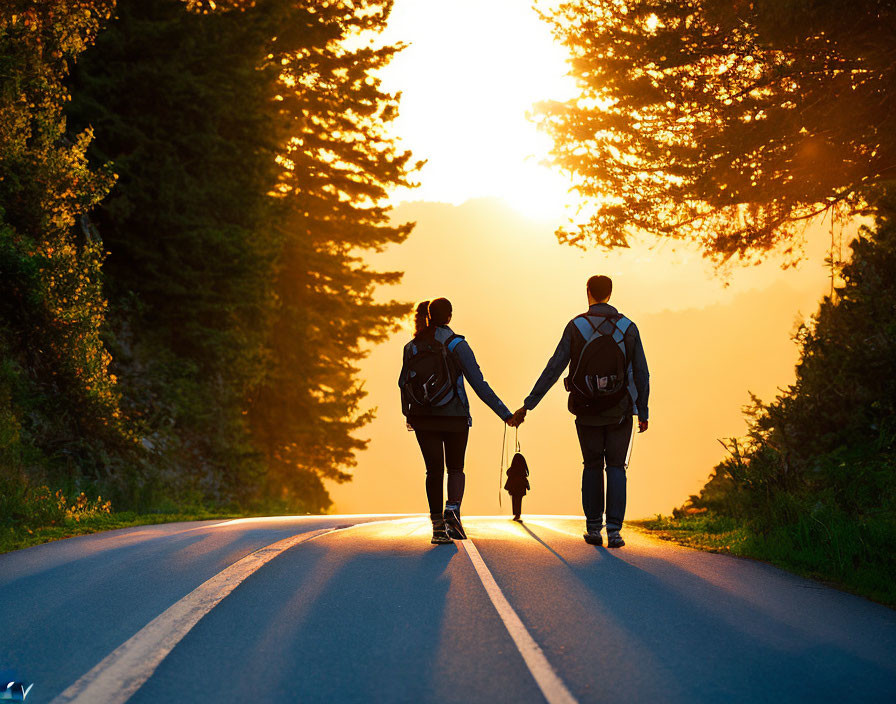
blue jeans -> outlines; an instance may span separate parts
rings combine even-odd
[[[622,527],[626,503],[626,476],[625,463],[633,426],[633,416],[628,416],[620,424],[593,426],[575,424],[583,456],[582,501],[586,520],[590,523],[598,522],[602,525],[605,510],[607,532],[618,532]],[[604,491],[604,472],[606,472],[606,495]]]

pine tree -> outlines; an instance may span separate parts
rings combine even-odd
[[[372,295],[377,285],[397,282],[400,274],[373,272],[362,264],[361,253],[405,240],[413,224],[391,225],[384,201],[390,188],[408,184],[408,173],[415,168],[409,152],[398,150],[386,128],[397,114],[398,97],[384,93],[375,74],[401,48],[396,46],[347,48],[347,40],[355,34],[383,29],[393,2],[385,0],[329,3],[324,9],[310,5],[304,29],[295,17],[288,25],[319,39],[299,53],[279,45],[273,55],[283,65],[282,106],[291,120],[291,136],[280,156],[284,168],[278,189],[284,216],[284,244],[276,290],[280,305],[271,338],[271,366],[266,380],[253,399],[251,414],[254,431],[269,460],[271,486],[285,499],[303,494],[311,486],[327,505],[319,477],[345,481],[357,451],[367,445],[353,434],[373,417],[359,408],[365,393],[357,378],[357,361],[364,357],[363,344],[382,340],[393,327],[396,318],[410,311],[404,303],[376,303]]]
[[[273,498],[296,509],[319,510],[330,503],[320,477],[342,480],[363,443],[353,435],[371,417],[358,406],[364,394],[355,376],[363,342],[380,340],[405,305],[373,302],[374,286],[395,281],[399,274],[368,271],[361,262],[361,253],[403,240],[411,225],[391,226],[383,200],[390,187],[406,183],[411,155],[397,150],[385,128],[397,112],[397,97],[382,93],[373,72],[387,62],[399,47],[347,49],[348,40],[384,27],[391,2],[301,2],[282,0],[221,5],[162,0],[120,3],[117,18],[78,67],[72,118],[96,130],[95,160],[113,162],[120,183],[97,217],[110,253],[106,269],[117,321],[119,364],[131,413],[142,418],[148,443],[206,495],[243,500]]]
[[[774,246],[792,250],[807,219],[832,208],[841,215],[880,208],[880,190],[896,176],[896,40],[893,33],[896,7],[876,1],[813,0],[736,2],[725,0],[572,0],[549,15],[557,37],[568,47],[579,93],[571,102],[542,104],[540,122],[555,140],[553,163],[571,173],[593,213],[582,226],[557,233],[563,242],[623,247],[635,232],[695,240],[715,258],[758,255]]]
[[[71,120],[95,129],[94,160],[113,163],[119,183],[94,216],[110,253],[105,268],[117,335],[116,366],[124,385],[127,411],[141,422],[145,440],[177,488],[198,490],[213,501],[244,500],[261,469],[260,454],[252,445],[244,411],[249,389],[260,380],[265,363],[264,344],[273,304],[272,278],[279,240],[268,193],[276,186],[278,129],[273,99],[280,69],[266,58],[273,28],[233,13],[192,14],[180,0],[120,1],[115,18],[86,53],[76,70]]]

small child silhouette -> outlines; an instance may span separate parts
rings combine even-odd
[[[513,457],[510,465],[506,472],[508,478],[504,486],[510,495],[512,500],[512,507],[514,515],[513,520],[521,522],[521,510],[522,498],[530,487],[528,479],[529,471],[527,463],[521,452],[517,452]]]

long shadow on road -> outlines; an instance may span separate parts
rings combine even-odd
[[[412,702],[443,701],[447,691],[455,702],[505,701],[508,694],[523,702],[539,695],[464,556],[453,546],[430,547],[423,536],[378,535],[375,527],[325,537],[289,551],[256,572],[200,622],[172,652],[131,700],[135,704],[164,700],[175,690],[180,701]],[[512,653],[515,657],[509,667],[519,685],[508,688],[493,672]],[[205,662],[202,672],[195,666]]]
[[[275,531],[214,529],[203,525],[200,530],[169,533],[164,526],[110,532],[51,543],[0,556],[3,572],[0,578],[0,621],[3,625],[3,635],[0,639],[0,661],[6,665],[27,663],[23,670],[37,686],[31,697],[60,692],[165,609],[212,576],[250,552],[296,530]]]
[[[865,617],[853,622],[850,630],[839,627],[842,617],[829,609],[844,596],[853,608],[852,597],[827,590],[823,593],[795,588],[792,578],[768,567],[691,551],[666,550],[641,544],[616,552],[586,545],[582,540],[531,524],[524,529],[534,539],[526,550],[510,539],[483,540],[479,546],[500,584],[570,686],[583,702],[615,699],[724,702],[852,700],[860,695],[865,701],[892,701],[896,688],[896,667],[893,663],[893,613],[859,599],[859,612],[867,605],[879,616],[889,617],[890,625],[869,633]],[[702,562],[745,579],[737,591],[718,585],[693,570],[675,564],[675,560]]]

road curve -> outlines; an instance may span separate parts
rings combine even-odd
[[[503,518],[465,518],[470,543],[430,546],[426,519],[418,516],[306,516],[185,523],[140,527],[69,539],[0,556],[0,675],[35,683],[26,701],[157,702],[551,702],[896,702],[896,611],[758,563],[685,549],[628,529],[626,547],[615,551],[589,546],[580,539],[581,519],[532,516],[523,526]]]

